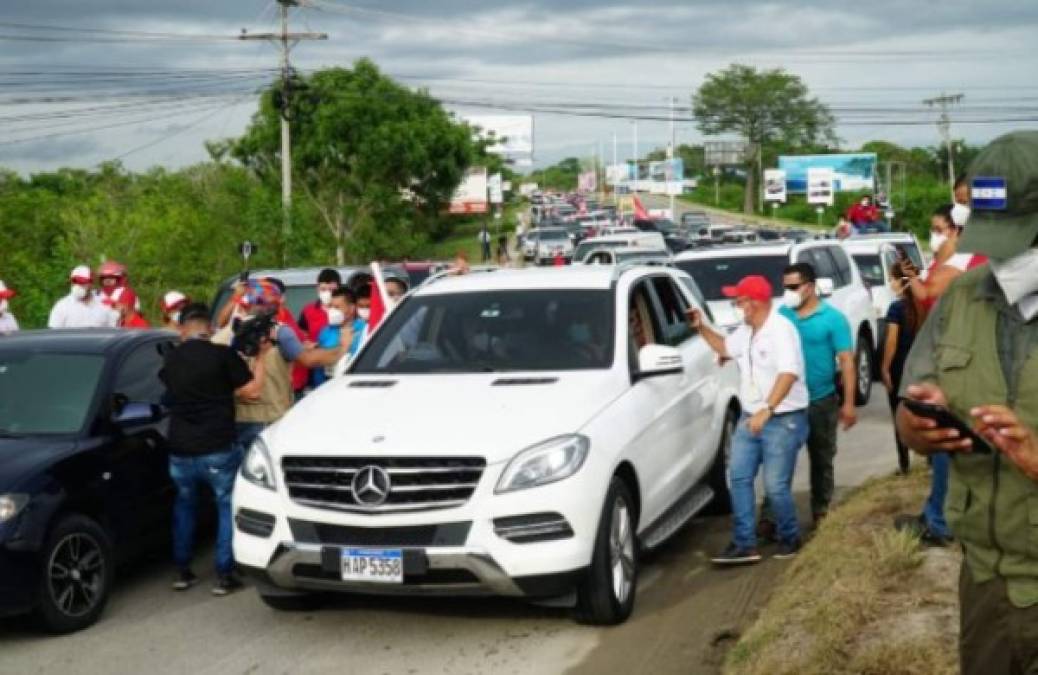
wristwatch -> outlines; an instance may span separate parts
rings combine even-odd
[[[776,412],[775,407],[769,404],[765,406],[769,413],[769,415],[774,416]]]

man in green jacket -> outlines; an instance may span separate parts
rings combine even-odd
[[[976,430],[986,443],[976,443],[926,417],[915,416],[902,403],[897,414],[898,429],[907,444],[922,454],[939,451],[953,454],[946,514],[954,534],[962,544],[965,557],[960,579],[961,630],[960,657],[963,674],[1038,673],[1038,132],[1015,132],[996,139],[976,158],[969,171],[973,212],[959,248],[988,256],[991,262],[956,279],[933,311],[912,348],[903,379],[902,397],[945,407]]]

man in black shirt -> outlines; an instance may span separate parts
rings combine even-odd
[[[186,590],[199,581],[190,569],[196,520],[195,507],[198,489],[204,483],[210,486],[217,504],[218,522],[215,562],[217,577],[213,590],[213,595],[226,595],[242,585],[233,575],[231,494],[241,459],[241,449],[235,446],[235,395],[251,400],[258,397],[264,381],[263,359],[257,359],[252,371],[243,359],[229,347],[210,342],[210,313],[206,304],[194,303],[182,309],[180,325],[182,344],[167,355],[160,377],[167,387],[167,398],[170,408],[170,474],[177,490],[173,518],[173,556],[179,573],[172,587],[176,590]]]

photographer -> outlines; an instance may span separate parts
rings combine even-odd
[[[333,365],[347,352],[348,344],[332,349],[306,348],[291,326],[282,323],[282,294],[277,285],[267,280],[254,280],[248,282],[235,312],[239,315],[213,337],[215,342],[230,345],[242,353],[250,364],[262,359],[266,376],[258,397],[251,400],[238,397],[236,412],[237,444],[242,451],[246,450],[266,427],[280,419],[294,403],[292,372],[293,365],[308,369]],[[258,354],[258,345],[269,340],[277,347]]]
[[[235,397],[246,401],[260,396],[265,380],[265,358],[258,358],[251,368],[229,348],[212,342],[209,335],[210,315],[207,305],[195,303],[183,307],[179,328],[182,344],[167,355],[159,378],[166,384],[170,415],[169,440],[170,449],[169,472],[176,489],[173,519],[173,553],[178,572],[173,584],[174,590],[186,590],[199,581],[190,568],[193,552],[197,492],[203,483],[209,486],[216,501],[218,521],[215,563],[217,579],[213,589],[213,595],[225,595],[241,587],[240,582],[233,576],[231,494],[242,453],[235,443]],[[270,342],[260,346],[260,355],[270,350]]]

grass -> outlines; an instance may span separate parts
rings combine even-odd
[[[759,618],[728,654],[725,672],[734,675],[820,674],[863,673],[881,675],[952,673],[957,672],[955,622],[957,614],[956,581],[960,555],[953,549],[922,549],[917,540],[891,528],[894,515],[915,512],[924,499],[929,485],[926,471],[918,471],[908,476],[872,480],[854,492],[841,506],[834,510],[785,574]]]

